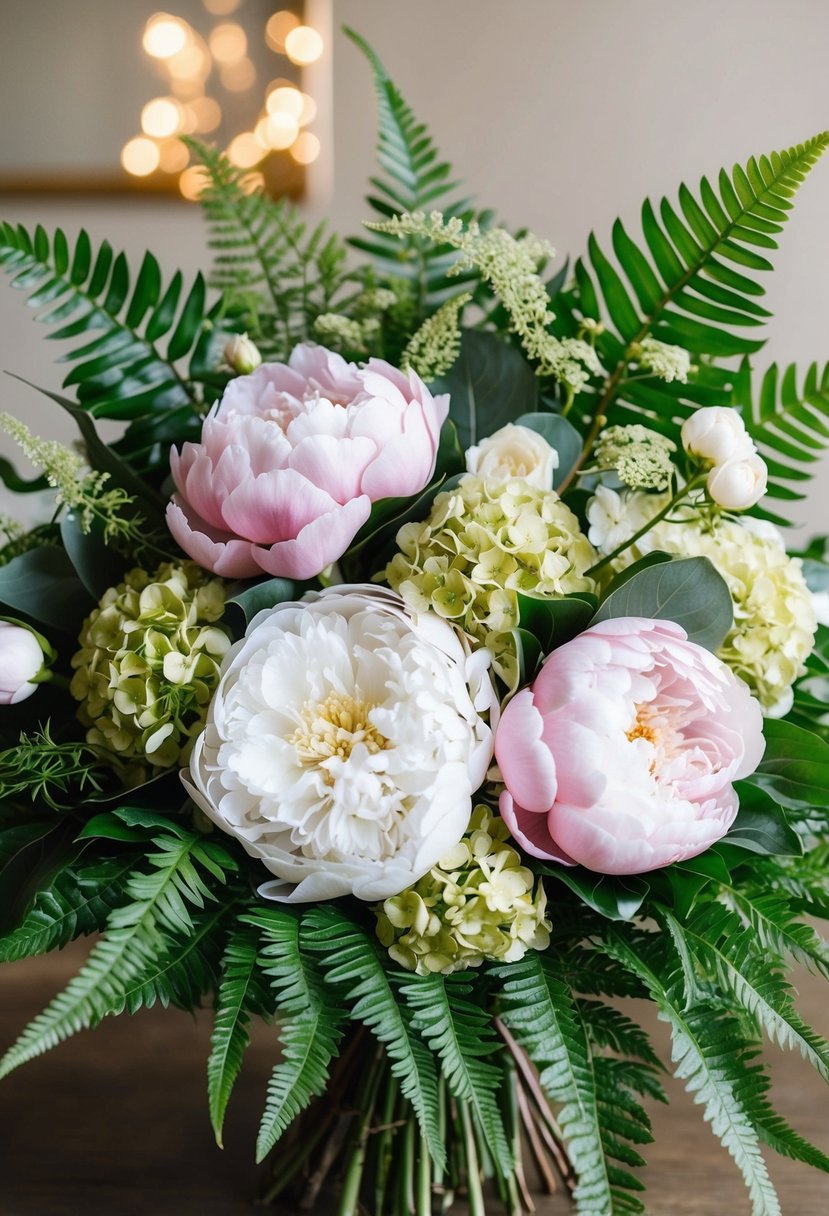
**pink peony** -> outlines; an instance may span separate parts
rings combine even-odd
[[[631,874],[645,872],[700,854],[726,833],[739,809],[733,782],[754,772],[764,752],[761,711],[746,686],[716,656],[689,640],[684,630],[674,622],[625,617],[599,623],[549,656],[533,685],[519,692],[503,711],[494,750],[507,788],[501,796],[500,811],[516,840],[532,855],[609,874]]]
[[[200,443],[188,443],[170,456],[177,493],[168,507],[168,525],[179,545],[198,563],[214,573],[231,578],[253,577],[262,573],[301,579],[313,577],[341,556],[369,516],[372,503],[383,498],[415,495],[427,485],[434,471],[439,434],[448,411],[448,396],[433,397],[415,373],[406,374],[375,358],[362,369],[320,346],[298,345],[287,364],[263,364],[251,374],[230,381],[222,399],[205,420]]]

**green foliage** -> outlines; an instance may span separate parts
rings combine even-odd
[[[459,439],[464,449],[476,443],[508,422],[515,422],[521,414],[535,411],[538,397],[538,381],[530,365],[517,349],[495,334],[467,329],[462,332],[460,355],[448,373],[431,385],[433,393],[450,393],[450,417],[457,427]]]
[[[82,621],[94,605],[94,601],[78,577],[76,571],[64,549],[50,544],[31,549],[13,558],[0,568],[0,603],[13,612],[22,614],[41,624],[67,633],[76,639]]]
[[[215,1018],[207,1067],[208,1097],[211,1122],[218,1146],[222,1147],[222,1131],[225,1114],[233,1087],[241,1069],[244,1053],[249,1041],[248,1029],[252,1015],[266,1013],[270,1005],[260,971],[256,936],[248,926],[239,926],[231,932],[225,947],[216,994]]]
[[[696,1102],[704,1107],[705,1118],[739,1167],[751,1197],[753,1216],[780,1216],[780,1207],[762,1155],[756,1124],[768,1115],[767,1078],[755,1060],[758,1046],[743,1034],[738,1021],[719,1006],[706,1003],[688,1004],[680,975],[660,957],[662,942],[653,940],[656,935],[630,934],[623,937],[618,933],[605,939],[605,948],[645,984],[663,1019],[672,1027],[672,1056],[676,1076],[683,1081]]]
[[[344,1013],[337,997],[324,983],[319,963],[300,940],[300,917],[288,910],[271,908],[242,918],[263,931],[263,945],[259,961],[260,972],[270,980],[271,996],[281,1023],[282,1058],[273,1071],[269,1082],[267,1101],[257,1140],[257,1161],[262,1161],[288,1126],[313,1098],[323,1092],[327,1083],[329,1064],[339,1044]]]
[[[413,1014],[412,1023],[441,1062],[441,1069],[452,1095],[460,1102],[468,1103],[473,1111],[501,1176],[508,1176],[513,1166],[513,1155],[506,1135],[497,1096],[504,1083],[504,1071],[489,1059],[501,1047],[493,1031],[490,1015],[474,999],[472,981],[464,974],[448,975],[433,974],[426,976],[413,976],[397,984],[400,995]]]
[[[222,389],[227,377],[217,373],[225,326],[222,300],[208,307],[205,282],[199,274],[186,292],[181,272],[176,272],[165,287],[157,260],[147,252],[133,283],[124,253],[116,255],[106,241],[95,252],[87,232],[81,231],[72,250],[64,233],[58,228],[51,239],[39,224],[32,235],[23,226],[0,223],[0,267],[13,276],[10,285],[28,294],[27,302],[41,323],[57,327],[49,336],[58,340],[85,339],[61,359],[73,365],[64,380],[64,388],[75,387],[82,407],[96,416],[134,422],[121,448],[145,457],[154,444],[170,442],[176,431],[186,433]]]
[[[676,440],[680,423],[698,405],[731,404],[734,373],[711,366],[710,358],[747,355],[759,349],[763,340],[744,335],[762,325],[770,314],[759,302],[764,290],[756,275],[772,268],[766,253],[777,249],[776,237],[788,217],[794,196],[805,177],[829,145],[829,133],[823,133],[786,151],[748,160],[747,166],[721,171],[716,186],[703,177],[697,195],[683,185],[679,192],[678,207],[663,199],[658,210],[647,200],[642,209],[642,242],[633,239],[619,220],[613,226],[612,243],[618,269],[591,235],[587,257],[575,264],[575,284],[553,300],[560,333],[576,333],[582,318],[604,319],[607,327],[595,345],[610,375],[604,384],[577,395],[573,412],[584,425],[608,414],[616,424],[644,423]],[[696,357],[697,367],[686,385],[630,373],[637,343],[647,336],[681,346]],[[594,421],[589,434],[594,435],[602,424]]]
[[[345,249],[337,236],[328,234],[325,222],[310,230],[288,199],[274,200],[260,190],[249,190],[249,173],[236,167],[218,150],[187,140],[206,170],[209,180],[199,198],[209,225],[209,247],[215,252],[211,284],[223,291],[233,310],[244,317],[244,326],[265,357],[285,360],[296,343],[312,337],[315,317],[328,311],[345,280]]]
[[[111,785],[118,762],[107,753],[81,742],[58,743],[52,736],[49,722],[31,734],[21,733],[16,745],[0,752],[0,793],[4,801],[22,799],[25,804],[41,803],[53,811],[72,810],[87,797],[101,793],[107,784]]]
[[[385,1047],[393,1074],[398,1078],[402,1094],[411,1102],[432,1158],[441,1168],[445,1161],[444,1143],[439,1126],[437,1074],[433,1058],[413,1029],[408,1010],[397,1000],[386,969],[386,957],[381,957],[374,943],[365,930],[334,905],[321,904],[309,910],[303,923],[303,943],[320,955],[320,962],[326,977],[348,1003],[352,1019],[365,1025]]]
[[[468,201],[455,195],[459,183],[451,179],[451,166],[442,160],[425,124],[419,122],[386,71],[378,56],[365,40],[346,27],[344,32],[366,56],[373,70],[378,109],[378,160],[387,177],[371,177],[370,183],[376,192],[367,197],[368,206],[384,221],[403,212],[440,210],[447,216],[458,216],[466,220],[473,218]],[[409,329],[416,329],[420,320],[477,277],[474,272],[446,277],[456,259],[451,249],[414,236],[402,240],[389,234],[372,232],[369,236],[354,237],[349,242],[353,247],[370,256],[381,275],[403,278],[412,288],[414,314]],[[488,216],[477,216],[479,222],[487,222]]]
[[[0,939],[0,963],[41,955],[63,947],[77,937],[99,931],[103,928],[107,918],[123,897],[124,883],[135,863],[135,858],[121,859],[110,858],[74,864],[60,870],[48,884],[39,890],[32,905],[21,924]]]
[[[731,595],[723,578],[706,557],[675,558],[657,563],[647,559],[635,570],[627,570],[623,578],[610,585],[594,618],[594,623],[619,617],[640,617],[673,621],[685,628],[690,640],[713,651],[721,646],[733,622],[733,608]]]
[[[595,1017],[590,1031],[585,1015],[593,1012],[576,1002],[554,959],[545,954],[529,953],[520,962],[494,970],[501,983],[502,1019],[539,1070],[541,1083],[549,1098],[561,1106],[557,1117],[579,1182],[574,1196],[579,1214],[605,1216],[609,1213],[635,1213],[645,1210],[636,1193],[644,1188],[627,1167],[643,1165],[642,1156],[631,1146],[651,1141],[649,1120],[636,1097],[636,1091],[653,1092],[653,1066],[649,1061],[632,1070],[630,1061],[612,1061],[596,1055],[590,1044],[607,1038],[608,1022],[598,1032]],[[640,1037],[619,1022],[614,1032],[640,1056],[643,1050]]]
[[[203,940],[210,940],[216,922],[209,917],[194,921],[191,909],[202,909],[216,897],[206,880],[224,883],[228,859],[221,848],[171,822],[167,833],[158,834],[143,866],[133,870],[125,884],[124,894],[128,900],[109,913],[104,934],[85,964],[63,992],[30,1024],[0,1063],[0,1077],[82,1029],[94,1026],[110,1013],[133,1012],[143,1004],[172,1001],[190,1007],[210,981],[199,948]]]

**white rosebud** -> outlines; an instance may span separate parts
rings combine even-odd
[[[521,478],[537,488],[548,490],[552,488],[554,470],[559,466],[559,454],[540,434],[523,425],[507,424],[479,444],[469,448],[466,453],[467,472],[479,477],[499,481],[506,481],[516,477]]]
[[[713,462],[717,465],[733,460],[739,460],[752,456],[755,449],[741,416],[734,409],[714,406],[700,408],[686,420],[682,427],[681,436],[683,447],[690,454]]]
[[[37,688],[36,678],[44,668],[44,655],[35,634],[27,628],[7,621],[0,621],[0,705],[16,704],[30,696]]]
[[[756,453],[739,459],[731,460],[715,466],[708,475],[707,482],[708,494],[713,501],[726,510],[735,511],[745,510],[755,505],[765,494],[767,486],[767,468],[765,462]]]
[[[246,333],[235,335],[229,339],[224,348],[224,357],[227,364],[240,375],[251,374],[262,362],[262,357],[257,347]]]

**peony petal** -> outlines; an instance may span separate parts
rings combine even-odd
[[[366,470],[362,483],[363,490],[375,501],[383,498],[415,495],[427,485],[434,471],[436,459],[436,448],[424,415],[424,408],[416,401],[406,408],[402,421],[403,433],[398,437],[389,439],[381,448],[376,458]]]
[[[511,700],[502,714],[495,739],[495,753],[502,775],[510,793],[522,807],[532,813],[545,813],[554,802],[557,791],[556,762],[551,752],[542,740],[544,719],[535,707],[531,690],[525,688]]]
[[[315,485],[321,487],[338,503],[343,504],[361,495],[361,482],[365,469],[377,454],[377,445],[368,437],[338,438],[325,434],[319,434],[300,440],[289,459],[289,466]]]
[[[201,566],[213,573],[228,578],[251,578],[261,573],[260,569],[252,554],[251,543],[226,535],[219,534],[184,504],[175,498],[168,504],[166,518],[168,527],[173,537],[184,551]]]
[[[222,512],[228,530],[258,544],[264,544],[295,539],[306,525],[329,512],[336,505],[333,498],[290,467],[247,478],[234,488],[224,502]]]
[[[578,864],[558,846],[551,836],[548,825],[548,815],[529,812],[524,808],[517,806],[509,792],[505,790],[500,796],[499,805],[500,813],[515,840],[531,855],[540,858],[559,862],[567,866]]]
[[[342,556],[360,528],[368,519],[371,508],[370,500],[364,495],[315,519],[304,527],[296,538],[275,543],[268,548],[254,547],[253,554],[262,570],[275,576],[302,580],[314,577]]]

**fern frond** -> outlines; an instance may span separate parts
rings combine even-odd
[[[0,1078],[79,1031],[95,1025],[108,1015],[121,1013],[126,1006],[134,1009],[145,984],[165,966],[171,935],[196,936],[190,907],[202,909],[206,900],[215,898],[198,871],[202,868],[213,877],[223,877],[210,854],[209,844],[196,834],[182,832],[179,836],[159,837],[155,851],[147,857],[149,872],[134,871],[126,883],[126,895],[130,902],[111,911],[104,936],[94,948],[83,968],[70,982],[66,989],[32,1022],[0,1062]]]
[[[768,953],[756,948],[757,940],[752,929],[743,927],[738,917],[720,904],[709,902],[698,906],[682,926],[672,918],[674,933],[686,942],[690,953],[702,970],[736,1000],[739,1008],[746,1011],[766,1033],[771,1041],[783,1047],[799,1051],[824,1079],[829,1080],[829,1044],[802,1019],[793,1004],[791,988]]]
[[[449,975],[431,974],[427,976],[412,976],[398,983],[399,992],[413,1012],[413,1025],[440,1060],[442,1070],[450,1091],[456,1099],[471,1106],[501,1176],[507,1176],[513,1168],[513,1158],[498,1103],[498,1094],[504,1083],[503,1070],[487,1059],[500,1049],[489,1014],[472,1000],[473,984],[469,977],[462,974]]]
[[[216,995],[216,1009],[207,1069],[209,1112],[217,1144],[222,1148],[222,1131],[225,1114],[233,1087],[241,1069],[243,1056],[249,1041],[248,1028],[252,1014],[263,1014],[269,1006],[258,970],[258,949],[256,937],[250,928],[239,926],[232,932],[226,945],[221,967],[221,976]]]
[[[451,178],[451,165],[442,160],[426,125],[418,121],[371,46],[350,28],[344,26],[344,32],[366,57],[373,71],[378,111],[378,160],[387,177],[371,177],[370,183],[376,192],[366,200],[373,211],[384,221],[404,212],[439,210],[445,215],[472,219],[469,201],[455,195],[459,184]],[[369,236],[354,237],[348,243],[371,256],[380,273],[408,280],[414,290],[416,319],[414,326],[462,288],[461,283],[474,281],[476,275],[469,273],[445,277],[457,258],[449,247],[436,245],[417,237],[407,236],[403,240],[385,233],[373,233]]]
[[[599,1071],[579,1008],[553,960],[546,955],[530,952],[521,961],[492,971],[501,982],[502,1019],[539,1070],[541,1083],[550,1098],[562,1107],[557,1117],[579,1182],[574,1197],[579,1213],[592,1216],[643,1211],[642,1204],[631,1191],[641,1190],[643,1185],[626,1170],[613,1164],[614,1158],[626,1165],[642,1165],[642,1159],[629,1143],[649,1140],[647,1116],[628,1093],[623,1111],[621,1092],[606,1069]]]
[[[260,190],[249,190],[249,172],[236,168],[221,151],[187,140],[207,172],[208,182],[199,199],[209,226],[209,246],[215,255],[210,280],[238,310],[245,312],[247,331],[267,357],[286,359],[295,344],[312,336],[312,320],[330,310],[335,295],[345,280],[345,248],[337,236],[327,233],[325,222],[310,230],[296,208],[286,199],[274,200]]]
[[[241,918],[262,930],[264,943],[259,958],[260,971],[270,979],[271,997],[281,1023],[280,1039],[283,1057],[273,1070],[269,1081],[267,1100],[257,1139],[257,1162],[262,1161],[286,1129],[313,1098],[323,1092],[328,1082],[330,1062],[339,1044],[344,1013],[338,1000],[325,984],[316,959],[309,956],[300,939],[300,921],[295,913],[276,908],[269,908]]]
[[[135,865],[135,858],[127,860],[107,860],[83,866],[71,866],[60,871],[47,886],[41,888],[22,923],[0,939],[0,963],[36,956],[61,948],[76,938],[102,929],[111,910],[123,899],[125,879]]]
[[[606,949],[645,984],[663,1019],[671,1026],[674,1072],[705,1111],[705,1118],[739,1168],[751,1198],[753,1216],[780,1216],[780,1206],[763,1158],[754,1119],[762,1120],[767,1111],[766,1092],[769,1084],[761,1068],[753,1062],[758,1054],[757,1045],[744,1038],[735,1019],[719,1008],[703,1004],[686,1008],[684,994],[672,971],[665,975],[665,967],[654,956],[654,944],[648,939],[659,935],[640,934],[624,938],[618,931],[608,930],[603,944]]]
[[[719,884],[719,898],[737,914],[744,925],[751,929],[763,951],[784,958],[788,957],[829,980],[829,946],[810,924],[801,919],[784,895],[770,890],[754,891],[741,884]]]
[[[608,414],[618,424],[643,422],[676,438],[680,423],[699,405],[730,404],[734,374],[702,363],[687,385],[627,374],[639,343],[647,336],[682,347],[701,359],[749,354],[761,348],[764,340],[744,335],[763,324],[770,313],[757,302],[764,290],[756,276],[772,268],[767,254],[777,248],[776,239],[791,210],[793,198],[806,176],[829,145],[829,132],[824,132],[798,146],[721,171],[716,186],[703,177],[697,193],[681,185],[677,206],[663,198],[658,210],[647,200],[642,209],[642,242],[633,239],[619,220],[614,224],[612,238],[615,265],[591,235],[587,257],[575,264],[576,285],[562,293],[553,304],[562,325],[574,333],[582,317],[605,318],[608,328],[596,345],[610,374],[604,385],[577,395],[573,413],[586,424]]]
[[[11,286],[27,293],[29,307],[38,310],[37,321],[56,328],[48,336],[65,341],[85,335],[83,343],[60,359],[74,365],[63,381],[65,387],[75,386],[80,404],[94,416],[131,421],[174,411],[195,417],[214,399],[226,379],[215,375],[223,341],[221,301],[208,308],[204,279],[198,274],[188,292],[178,271],[164,288],[158,261],[147,252],[133,284],[124,253],[116,256],[107,241],[94,254],[88,233],[81,231],[71,252],[63,230],[57,229],[51,239],[39,224],[32,235],[23,227],[0,222],[0,268],[12,276]]]
[[[445,1146],[440,1130],[438,1084],[434,1059],[412,1027],[407,1010],[397,999],[376,946],[366,931],[333,905],[320,905],[309,910],[303,922],[302,943],[317,953],[327,981],[335,986],[349,1006],[352,1019],[365,1025],[384,1046],[389,1057],[391,1070],[399,1081],[402,1094],[411,1102],[432,1159],[442,1169],[445,1164]]]

